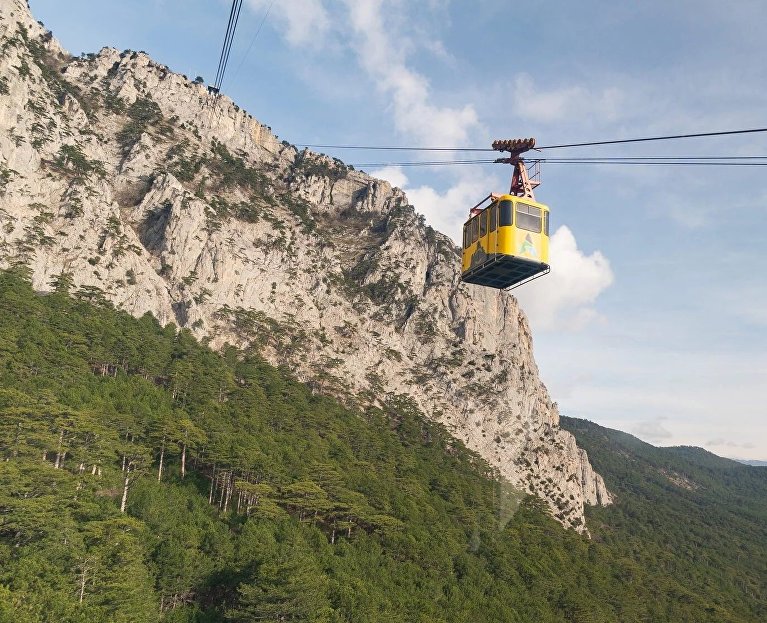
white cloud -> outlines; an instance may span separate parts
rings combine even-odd
[[[379,92],[387,97],[396,129],[410,140],[452,147],[468,143],[470,136],[482,128],[472,103],[457,107],[441,106],[434,104],[429,80],[408,65],[408,53],[416,47],[396,21],[407,19],[398,0],[343,0],[342,4],[323,4],[321,0],[301,0],[295,2],[275,3],[274,7],[287,29],[285,36],[293,46],[309,41],[320,42],[329,30],[353,51],[361,68]],[[572,232],[563,226],[551,238],[552,275],[520,290],[520,298],[534,325],[540,328],[578,328],[593,321],[598,315],[592,305],[599,294],[612,283],[613,275],[607,260],[599,251],[587,256],[579,250]],[[472,177],[461,171],[443,193],[429,185],[408,186],[409,180],[400,167],[386,167],[373,173],[405,191],[418,212],[423,214],[431,225],[459,242],[461,238],[461,228],[470,207],[498,186],[496,179],[472,171]],[[547,120],[566,118],[573,113],[589,112],[602,118],[615,116],[623,97],[618,89],[606,88],[598,93],[590,93],[585,87],[577,86],[546,92],[537,87],[530,76],[522,74],[515,79],[514,96],[516,111],[522,117]],[[249,0],[252,6],[264,6],[266,0]],[[326,7],[333,8],[332,21]]]
[[[407,66],[405,55],[407,47],[399,38],[395,40],[389,36],[391,30],[386,27],[384,0],[345,0],[354,37],[352,43],[361,67],[377,85],[379,90],[391,96],[391,105],[397,130],[417,140],[439,145],[456,146],[467,141],[471,131],[480,125],[474,108],[471,104],[458,108],[435,106],[430,100],[430,85],[427,79]]]
[[[462,239],[462,226],[467,217],[469,208],[476,204],[482,197],[488,194],[487,187],[481,179],[468,180],[464,179],[458,181],[445,192],[441,193],[426,185],[406,189],[408,197],[418,212],[424,214],[428,222],[437,230],[448,235],[457,243]]]
[[[756,445],[752,442],[747,442],[739,443],[719,437],[706,441],[706,447],[729,448],[733,448],[750,450],[756,448]]]
[[[370,175],[386,180],[405,191],[411,204],[415,207],[416,211],[424,215],[431,226],[450,237],[459,245],[462,238],[462,227],[468,215],[469,209],[490,192],[496,183],[493,178],[475,175],[470,178],[463,178],[458,180],[443,193],[427,185],[408,187],[409,181],[401,167],[389,166],[375,171],[371,171]]]
[[[408,179],[400,166],[387,166],[370,172],[370,175],[376,178],[382,179],[389,182],[393,186],[404,190],[408,182]]]
[[[551,273],[514,292],[535,329],[577,330],[600,316],[592,306],[597,297],[612,284],[614,277],[608,260],[598,250],[588,256],[579,249],[572,231],[567,226],[561,226],[550,238],[550,255]]]
[[[324,38],[331,25],[331,20],[321,0],[291,0],[287,2],[273,2],[269,0],[247,0],[250,7],[256,11],[264,11],[268,9],[270,19],[275,19],[285,26],[283,32],[287,41],[294,46],[302,45],[319,46],[324,42]]]
[[[666,441],[672,438],[672,433],[663,426],[663,421],[668,419],[662,416],[651,419],[640,421],[633,428],[633,432],[639,437],[650,442],[655,443]]]
[[[513,86],[513,110],[519,117],[533,121],[550,122],[569,120],[581,120],[585,117],[594,117],[604,120],[615,120],[620,115],[626,100],[622,91],[614,87],[608,87],[595,92],[583,86],[578,85],[554,89],[548,91],[536,85],[528,74],[523,73],[516,76]]]

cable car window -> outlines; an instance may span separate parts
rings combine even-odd
[[[490,225],[489,230],[492,232],[497,229],[497,214],[498,208],[497,204],[490,205],[489,211]]]
[[[469,229],[469,225],[468,223],[463,225],[463,248],[466,249],[470,244]]]
[[[471,242],[473,243],[477,241],[478,237],[478,220],[476,216],[471,220],[471,235],[472,233]]]
[[[517,214],[517,226],[521,229],[533,232],[540,233],[542,224],[541,212],[542,212],[540,208],[519,202],[518,201],[516,210]]]
[[[547,237],[549,234],[549,212],[545,211],[543,214],[543,232]]]
[[[487,232],[487,225],[488,217],[487,210],[484,211],[479,214],[480,232],[480,237],[486,236]]]
[[[500,202],[499,206],[500,210],[499,226],[509,226],[513,224],[512,202],[509,200],[505,200]]]

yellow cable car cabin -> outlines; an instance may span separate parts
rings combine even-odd
[[[549,272],[548,256],[549,252],[549,208],[529,197],[521,197],[510,194],[489,196],[490,205],[482,209],[476,207],[470,211],[472,215],[464,225],[463,232],[462,276],[464,282],[501,289],[521,284]]]

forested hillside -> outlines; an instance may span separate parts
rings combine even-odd
[[[574,434],[617,497],[615,507],[594,510],[588,514],[594,539],[632,554],[637,565],[658,577],[658,589],[663,592],[674,589],[664,585],[662,578],[668,574],[682,581],[687,588],[677,596],[680,602],[690,601],[701,588],[709,593],[711,601],[707,611],[723,613],[738,611],[739,605],[751,603],[753,621],[767,621],[767,468],[743,465],[695,447],[657,448],[621,431],[604,428],[584,420],[562,417],[562,426]]]
[[[593,541],[557,525],[535,498],[524,498],[494,481],[487,464],[405,403],[361,412],[350,411],[260,360],[258,352],[212,351],[184,331],[114,310],[93,288],[74,288],[66,274],[57,278],[53,294],[36,295],[20,269],[0,274],[0,593],[0,622],[298,621],[331,622],[674,621],[764,621],[764,471],[740,466],[727,473],[713,458],[679,457],[699,471],[672,471],[712,491],[700,502],[668,480],[650,479],[654,468],[633,458],[638,450],[598,444],[598,429],[572,425],[620,495],[616,508],[595,512]],[[722,553],[719,542],[731,544],[731,551]]]
[[[218,349],[228,343],[243,347],[258,345],[260,356],[349,405],[382,404],[404,394],[429,418],[440,423],[518,487],[539,496],[562,524],[585,533],[584,504],[610,504],[610,495],[571,435],[559,428],[557,410],[537,371],[529,325],[516,300],[508,293],[460,282],[460,258],[453,240],[429,227],[401,190],[330,157],[280,141],[270,129],[224,95],[213,97],[203,83],[193,82],[141,52],[108,48],[74,58],[31,14],[26,0],[0,0],[0,268],[29,265],[35,289],[48,292],[55,275],[68,274],[74,287],[90,289],[138,318],[149,312],[163,324],[172,322]]]

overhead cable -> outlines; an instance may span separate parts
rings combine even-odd
[[[722,157],[695,157],[691,158],[671,157],[610,158],[538,158],[525,160],[529,164],[537,163],[556,164],[593,164],[639,165],[706,166],[767,166],[767,156],[748,156],[744,157],[732,156]],[[422,167],[496,164],[496,159],[468,159],[466,160],[408,161],[350,163],[353,167],[360,168],[409,167]]]
[[[597,141],[539,146],[534,147],[538,150],[605,145],[612,144],[621,144],[656,141],[661,141],[691,138],[749,134],[767,132],[767,128],[745,129],[686,134],[668,135],[637,138]],[[452,152],[491,152],[496,151],[490,148],[458,147],[434,147],[400,146],[348,145],[318,144],[307,144],[299,143],[298,146],[313,149],[365,150],[374,151],[403,151]]]
[[[214,91],[217,96],[221,88],[226,71],[237,26],[242,7],[243,0],[232,0],[232,5],[222,48],[219,60],[219,64],[215,80],[213,85]]]
[[[613,144],[620,144],[681,139],[692,138],[720,136],[767,132],[767,128],[754,128],[756,129],[734,130],[688,134],[670,135],[650,137],[627,139],[587,142],[542,146],[535,148],[541,150],[548,149],[552,149]]]

